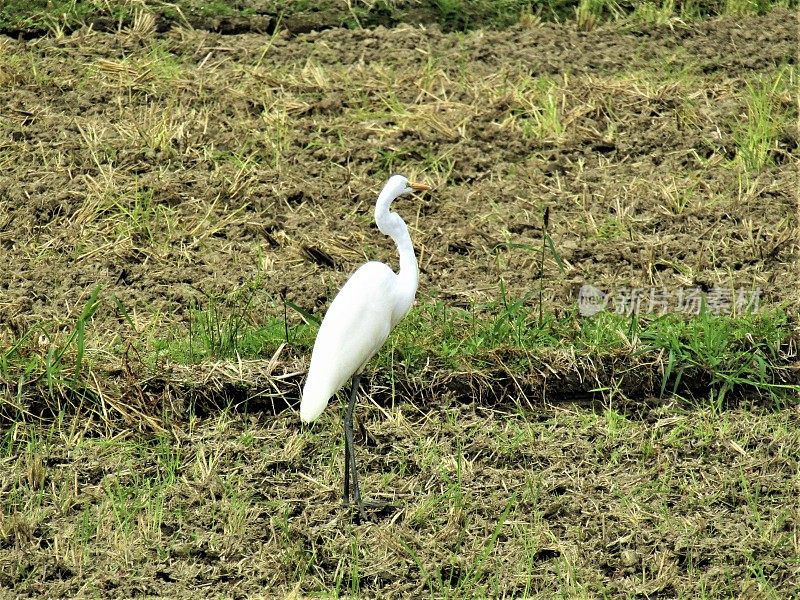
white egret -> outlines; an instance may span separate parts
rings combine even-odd
[[[379,195],[375,206],[375,220],[379,230],[393,239],[398,249],[400,268],[398,274],[382,262],[370,261],[363,265],[351,276],[332,301],[318,331],[300,405],[300,417],[305,424],[316,420],[326,407],[331,397],[351,378],[351,389],[344,419],[345,444],[344,502],[349,503],[351,494],[363,518],[364,508],[358,485],[353,437],[353,413],[360,376],[366,364],[381,348],[391,331],[410,309],[414,300],[418,284],[418,266],[408,228],[400,215],[389,210],[391,203],[402,194],[431,189],[428,185],[409,182],[404,176],[394,175],[388,181]]]

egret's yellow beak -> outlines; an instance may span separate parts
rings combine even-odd
[[[433,188],[431,186],[423,183],[409,182],[409,187],[416,191],[425,191],[430,190]]]

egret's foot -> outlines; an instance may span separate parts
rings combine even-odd
[[[368,511],[370,513],[383,513],[387,514],[392,510],[397,508],[396,504],[392,502],[375,500],[370,500],[356,501],[348,499],[344,499],[343,503],[346,508],[356,508],[358,512],[358,517],[362,520],[366,520]]]
[[[371,500],[366,500],[362,502],[365,509],[377,510],[381,510],[391,508],[396,508],[395,503],[387,501]]]
[[[353,502],[348,498],[343,498],[343,504],[346,508],[351,509],[355,506],[358,511],[358,517],[362,520],[366,520],[366,513],[365,509],[367,506],[366,504],[360,501]]]

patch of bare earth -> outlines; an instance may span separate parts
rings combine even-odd
[[[347,274],[365,258],[392,259],[393,247],[370,223],[374,195],[388,172],[402,172],[431,181],[437,188],[422,204],[398,205],[410,224],[422,267],[421,294],[464,303],[498,298],[500,278],[519,297],[538,287],[537,253],[543,209],[550,206],[550,232],[568,269],[564,277],[550,260],[545,273],[548,302],[560,308],[572,303],[579,284],[667,288],[719,285],[762,289],[766,304],[797,298],[793,278],[797,240],[795,104],[789,87],[771,99],[785,118],[765,168],[744,176],[735,166],[735,129],[748,110],[746,86],[783,70],[784,84],[792,82],[795,32],[786,12],[748,20],[722,19],[691,26],[626,31],[607,27],[585,34],[563,25],[453,36],[415,29],[360,31],[331,30],[288,39],[249,35],[230,37],[176,29],[164,35],[110,35],[81,31],[67,38],[3,43],[2,139],[2,314],[3,327],[21,330],[44,319],[71,322],[95,283],[136,311],[143,325],[157,318],[180,324],[192,297],[234,290],[261,275],[267,304],[286,285],[292,298],[307,308],[322,307]],[[541,106],[554,101],[563,132],[542,126]],[[115,317],[98,313],[94,329],[119,328]]]

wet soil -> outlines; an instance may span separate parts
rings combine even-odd
[[[446,31],[461,31],[477,29],[503,29],[521,20],[532,19],[561,22],[574,19],[580,4],[578,0],[552,0],[545,5],[537,5],[521,0],[499,3],[482,0],[467,0],[450,4],[433,0],[394,0],[390,2],[359,2],[343,3],[336,0],[319,0],[315,2],[284,2],[276,0],[233,0],[226,2],[205,2],[198,0],[181,0],[168,4],[144,0],[140,3],[104,4],[81,0],[65,1],[27,0],[6,0],[0,12],[0,34],[16,38],[32,39],[49,34],[58,28],[68,33],[90,25],[94,30],[112,33],[141,24],[142,14],[150,15],[158,32],[163,32],[175,27],[186,27],[228,35],[251,33],[268,34],[280,31],[295,35],[334,28],[362,29],[380,26],[393,27],[405,24],[439,27]],[[621,1],[607,7],[594,6],[588,27],[608,18],[617,18],[634,13],[638,3]],[[706,17],[724,14],[728,9],[725,4],[712,0],[699,0],[690,6],[676,6],[683,16]],[[766,12],[770,5],[761,3],[748,7],[751,11]],[[789,8],[797,2],[789,0]]]
[[[547,301],[555,308],[573,305],[577,289],[586,282],[604,288],[760,288],[764,305],[796,299],[797,216],[796,107],[788,89],[771,99],[785,116],[763,169],[744,175],[735,166],[737,128],[748,111],[746,86],[793,64],[796,33],[787,14],[777,11],[744,24],[733,18],[687,26],[622,31],[608,27],[587,34],[562,25],[453,36],[411,28],[367,31],[333,30],[269,42],[259,35],[230,37],[180,30],[144,38],[83,32],[56,40],[4,41],[2,104],[4,174],[0,178],[2,326],[19,332],[42,320],[70,321],[96,283],[144,318],[158,312],[180,322],[192,297],[231,291],[261,276],[261,289],[273,300],[284,287],[295,302],[311,310],[323,307],[348,273],[367,257],[392,261],[392,244],[375,231],[370,212],[376,191],[390,171],[421,177],[437,187],[421,201],[397,204],[410,224],[421,264],[420,294],[463,304],[498,299],[501,281],[518,298],[538,288],[543,212],[549,207],[549,232],[567,269],[563,276],[554,260],[547,260],[544,276]],[[551,78],[564,129],[562,134],[525,134],[532,116],[522,89],[527,76]],[[99,314],[103,327],[116,327],[110,314]],[[172,71],[152,65],[166,54]],[[430,78],[421,90],[418,76]]]

